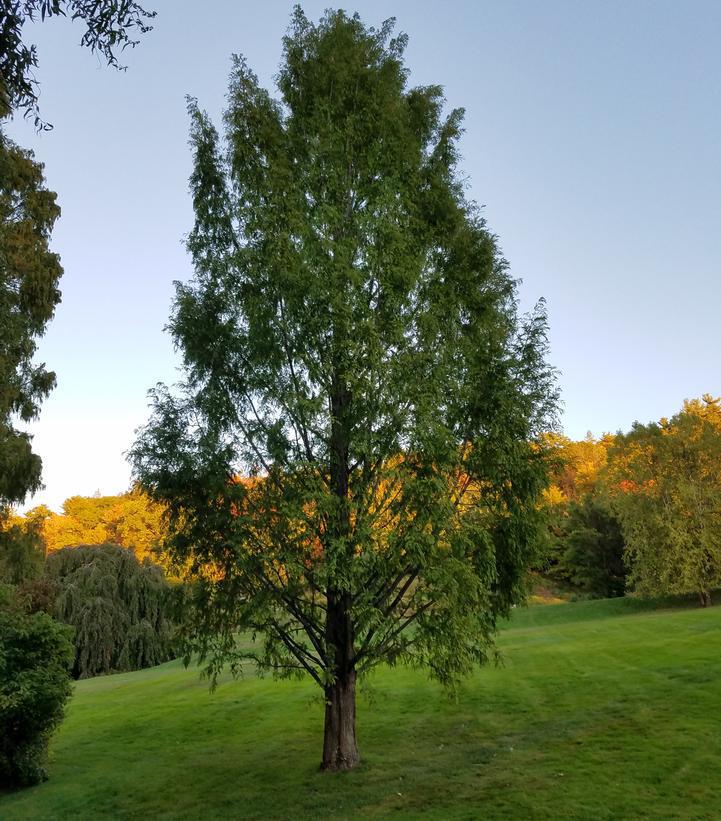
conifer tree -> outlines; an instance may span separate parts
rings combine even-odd
[[[198,579],[189,647],[201,651],[212,676],[227,662],[235,669],[246,656],[279,675],[307,674],[322,688],[326,707],[322,768],[349,769],[357,763],[355,680],[381,662],[425,664],[436,678],[449,685],[491,656],[496,619],[521,597],[522,577],[537,538],[537,497],[545,482],[544,454],[536,439],[553,413],[556,389],[545,359],[545,318],[542,307],[522,321],[517,314],[515,283],[477,207],[466,199],[457,161],[463,111],[443,115],[444,99],[440,86],[410,88],[403,58],[406,36],[393,36],[393,20],[374,30],[339,11],[330,11],[314,26],[297,7],[284,46],[276,99],[263,88],[243,58],[234,59],[223,139],[194,100],[189,103],[194,164],[191,186],[196,219],[187,244],[196,270],[192,283],[179,284],[170,329],[184,360],[186,378],[181,391],[155,390],[153,415],[131,452],[138,481],[168,510],[170,551]],[[257,650],[241,649],[235,639],[244,629],[264,636]]]

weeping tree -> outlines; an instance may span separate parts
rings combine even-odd
[[[553,374],[545,363],[546,325],[542,304],[525,319],[517,313],[515,284],[477,207],[466,199],[457,163],[462,110],[443,116],[443,91],[437,86],[410,88],[403,58],[406,36],[393,36],[393,20],[369,29],[357,18],[331,10],[314,26],[297,7],[285,42],[276,98],[263,88],[243,59],[234,57],[223,138],[194,101],[189,102],[194,168],[190,181],[196,220],[187,242],[196,273],[189,284],[177,284],[170,330],[184,361],[185,380],[178,390],[155,389],[152,415],[131,452],[136,478],[168,510],[168,548],[195,580],[187,649],[200,652],[212,677],[226,664],[237,672],[246,658],[279,675],[308,674],[325,698],[324,770],[348,769],[357,764],[355,693],[357,678],[382,662],[425,665],[448,686],[493,655],[495,621],[522,595],[522,577],[537,540],[537,497],[545,483],[544,454],[536,436],[550,423],[556,400]],[[244,630],[262,637],[256,644],[237,643]]]
[[[131,551],[115,544],[66,548],[50,554],[46,561],[46,578],[56,583],[58,595],[55,605],[55,614],[59,620],[75,627],[75,658],[73,673],[76,678],[84,678],[116,671],[135,670],[159,664],[172,657],[173,625],[168,616],[170,605],[170,591],[160,568],[148,562],[140,563]]]

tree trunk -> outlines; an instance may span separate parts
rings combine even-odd
[[[322,771],[335,771],[352,769],[360,762],[355,733],[355,709],[354,628],[351,612],[352,597],[345,581],[342,589],[332,583],[326,593],[326,615],[325,634],[326,644],[333,657],[333,683],[325,688],[325,723]],[[335,498],[336,508],[328,523],[328,535],[341,577],[348,571],[353,560],[349,498],[350,475],[349,460],[350,433],[352,425],[350,417],[351,395],[344,373],[342,352],[345,344],[345,336],[337,325],[333,327],[333,376],[331,389],[330,488]]]
[[[325,696],[326,700],[323,757],[321,769],[325,771],[335,771],[353,769],[360,761],[356,740],[355,727],[355,694],[356,672],[352,671],[326,688]]]
[[[710,592],[706,590],[701,590],[703,591],[699,591],[699,600],[700,606],[704,608],[712,605]]]

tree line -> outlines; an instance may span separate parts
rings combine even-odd
[[[606,597],[634,593],[646,595],[697,593],[700,603],[709,604],[711,590],[721,585],[721,556],[716,545],[716,534],[721,532],[721,414],[720,399],[709,396],[686,401],[677,415],[644,425],[636,423],[628,433],[606,434],[575,441],[555,432],[545,436],[549,482],[539,501],[546,521],[546,532],[541,531],[533,571],[584,596]],[[5,551],[0,555],[0,574],[11,583],[37,575],[45,554],[67,547],[109,543],[132,549],[139,560],[149,559],[172,575],[176,572],[162,546],[167,533],[163,507],[137,487],[116,496],[68,497],[57,514],[42,505],[23,515],[8,515],[0,528]],[[379,501],[389,488],[380,487]],[[248,499],[243,512],[249,516]]]
[[[642,595],[696,594],[702,607],[711,603],[711,591],[721,586],[721,399],[708,395],[684,402],[682,409],[672,417],[646,424],[636,423],[629,432],[574,442],[556,434],[548,438],[556,458],[551,460],[551,482],[543,501],[548,517],[548,549],[539,569],[554,579],[565,582],[590,595],[609,596],[632,592]]]

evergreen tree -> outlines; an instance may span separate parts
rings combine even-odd
[[[355,679],[379,663],[402,661],[426,665],[437,679],[450,685],[491,655],[495,623],[521,595],[523,573],[537,539],[537,497],[545,483],[544,450],[535,440],[553,411],[556,393],[545,357],[545,317],[541,307],[524,322],[517,317],[515,284],[476,206],[465,199],[456,160],[463,111],[444,116],[440,87],[409,88],[403,58],[406,36],[392,36],[393,20],[376,30],[341,12],[329,12],[315,26],[296,8],[278,77],[279,99],[270,96],[241,57],[234,60],[223,142],[207,116],[191,100],[195,225],[188,241],[196,276],[188,286],[179,284],[170,331],[184,358],[187,379],[179,396],[162,387],[155,392],[154,414],[132,450],[136,476],[153,496],[168,507],[170,547],[179,563],[199,576],[189,647],[202,651],[211,674],[248,656],[280,675],[307,673],[323,691],[326,705],[323,769],[352,768],[359,760],[355,731]],[[236,645],[238,630],[261,632],[263,647],[247,652]]]

